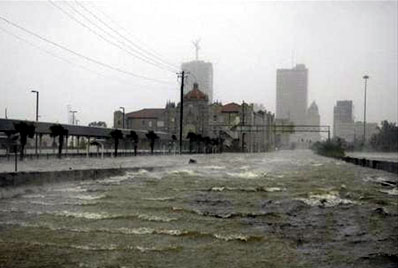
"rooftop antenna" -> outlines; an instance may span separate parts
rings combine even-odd
[[[200,41],[200,37],[199,39],[192,41],[193,45],[194,45],[195,49],[196,60],[198,60],[198,54],[200,47],[199,45]]]

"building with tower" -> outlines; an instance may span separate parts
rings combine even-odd
[[[213,68],[212,63],[199,60],[199,48],[200,50],[199,40],[193,42],[195,49],[195,55],[196,59],[193,61],[182,63],[181,68],[187,75],[187,77],[185,81],[184,94],[187,94],[193,87],[194,83],[198,84],[201,91],[207,95],[210,103],[214,102],[213,101]]]
[[[185,81],[184,94],[186,94],[192,89],[194,84],[196,83],[200,86],[201,91],[207,95],[210,103],[213,101],[213,68],[212,63],[198,60],[187,62],[181,65],[181,69],[188,75]]]

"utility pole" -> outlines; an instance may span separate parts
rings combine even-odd
[[[183,99],[184,95],[183,90],[184,92],[184,87],[185,71],[182,71],[179,75],[178,73],[178,77],[181,77],[180,102],[180,123],[179,136],[179,140],[180,154],[182,154],[182,143],[183,125]]]
[[[36,122],[38,122],[39,112],[39,92],[35,90],[31,90],[31,92],[36,94]],[[35,154],[37,158],[38,156],[38,137],[36,133],[35,134]],[[37,125],[36,126],[37,128]]]
[[[245,135],[244,131],[245,119],[245,103],[246,102],[242,101],[242,152],[244,152],[245,148]]]
[[[364,95],[364,114],[363,131],[363,142],[365,146],[366,138],[366,104],[367,88],[367,81],[369,78],[369,76],[368,75],[364,75],[363,78],[365,80]]]

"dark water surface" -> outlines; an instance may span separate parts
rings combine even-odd
[[[189,157],[181,165],[149,172],[144,170],[102,180],[74,182],[66,184],[54,184],[7,199],[0,200],[0,267],[398,267],[398,195],[396,175],[360,167],[317,156],[307,151],[287,151],[264,154],[232,154],[192,156],[199,161],[194,165],[187,165]]]

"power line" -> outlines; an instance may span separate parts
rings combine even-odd
[[[79,20],[67,11],[60,6],[56,4],[52,0],[47,1],[66,15],[71,19],[90,31],[91,32],[101,38],[101,39],[114,46],[129,54],[129,55],[139,59],[147,63],[159,68],[169,71],[171,70],[169,69],[165,69],[165,67],[157,65],[158,64],[149,61],[142,57],[135,54],[128,50],[127,50],[118,44],[114,42],[95,30],[94,31],[91,27],[84,23]],[[172,72],[174,73],[174,71],[170,71]],[[108,34],[107,32],[104,33]],[[101,28],[100,29],[103,31]]]
[[[134,37],[133,34],[119,24],[103,11],[99,8],[95,6],[92,2],[86,2],[85,5],[89,4],[89,5],[99,13],[100,13],[117,27],[124,31],[126,33],[131,37],[137,41],[139,41],[144,45],[148,47],[146,49],[142,48],[138,45],[135,46],[140,47],[140,49],[156,57],[161,59],[162,57],[161,55],[154,50],[149,47],[148,45]],[[169,63],[168,61],[163,61],[165,62],[177,69],[179,70],[179,68],[177,65]],[[78,2],[78,0],[74,0],[77,2]],[[135,42],[130,41],[133,43]]]
[[[92,58],[84,55],[80,53],[66,47],[60,44],[50,40],[40,35],[29,30],[24,27],[17,24],[7,19],[2,16],[0,16],[0,20],[1,20],[33,36],[34,36],[39,39],[52,45],[68,52],[74,55],[101,66],[124,74],[150,81],[161,83],[169,84],[174,83],[169,81],[160,80],[140,75],[122,69]]]
[[[135,56],[143,61],[153,65],[160,68],[170,71],[174,73],[176,70],[174,66],[172,67],[166,63],[166,64],[161,61],[162,60],[154,59],[153,57],[149,56],[133,47],[116,37],[112,34],[105,30],[100,26],[85,15],[68,2],[63,2],[66,4],[75,12],[85,19],[88,22],[112,38],[116,39],[117,42],[122,45],[126,47],[131,51],[138,54],[140,56]],[[103,24],[105,23],[103,22],[102,22],[100,18],[99,18],[88,10],[82,5],[77,2],[75,2],[79,5],[93,16]],[[109,28],[114,32],[117,34],[111,27],[107,27]],[[163,66],[161,68],[159,64]]]
[[[83,65],[74,62],[70,60],[60,56],[50,51],[39,46],[24,38],[19,36],[12,32],[0,27],[0,30],[10,35],[19,40],[24,42],[32,47],[45,53],[57,59],[65,62],[71,65],[73,65],[92,73],[97,75],[108,79],[110,78],[113,80],[120,80],[119,82],[127,84],[128,82],[124,81],[118,77],[112,77],[108,75],[104,74],[101,73],[86,67]]]
[[[123,35],[114,28],[107,23],[97,15],[84,5],[76,0],[75,1],[77,5],[78,5],[97,20],[98,21],[117,35],[129,43],[137,49],[141,51],[140,53],[145,53],[149,55],[151,55],[147,57],[152,57],[156,59],[156,60],[164,65],[172,67],[175,70],[179,70],[179,68],[172,64],[162,59],[160,56],[156,55],[158,53],[152,53],[150,50],[143,48],[136,44],[128,38]]]
[[[64,58],[60,56],[33,43],[28,40],[17,35],[1,27],[0,26],[0,30],[12,36],[17,39],[22,41],[37,49],[54,57],[58,59],[68,63],[68,64],[75,65],[90,72],[94,73],[98,75],[102,75],[101,74],[86,67]]]

